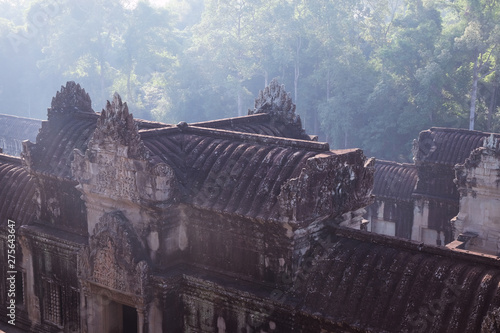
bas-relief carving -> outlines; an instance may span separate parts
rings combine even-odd
[[[280,215],[283,222],[302,220],[307,216],[322,217],[333,216],[356,208],[360,201],[364,200],[366,206],[372,202],[371,193],[373,181],[374,165],[374,159],[365,160],[360,150],[358,153],[359,163],[364,163],[363,167],[349,164],[336,155],[321,155],[308,160],[306,166],[297,178],[293,178],[284,184],[278,197],[280,208]]]
[[[84,154],[78,150],[74,150],[74,160],[72,164],[72,172],[81,185],[77,187],[86,196],[94,195],[119,201],[128,200],[140,205],[142,200],[153,201],[163,201],[175,200],[176,181],[174,172],[171,167],[163,163],[153,163],[146,148],[139,134],[137,125],[125,102],[124,104],[116,93],[112,102],[108,103],[106,109],[102,111],[95,131]]]
[[[90,238],[88,247],[81,250],[78,257],[78,272],[80,280],[94,283],[118,292],[135,295],[142,299],[145,297],[147,287],[149,278],[149,265],[147,262],[148,258],[142,245],[137,238],[134,231],[129,225],[130,222],[125,218],[121,212],[106,213],[96,225],[94,233]]]
[[[96,251],[94,259],[94,264],[93,277],[94,281],[100,284],[116,290],[122,291],[126,291],[125,280],[124,282],[125,276],[122,276],[122,268],[115,264],[114,250],[113,252],[114,245],[111,239],[107,237],[107,243],[101,248]]]
[[[498,332],[500,329],[500,308],[495,308],[488,312],[488,313],[484,318],[482,322],[481,329],[481,333],[485,333]]]

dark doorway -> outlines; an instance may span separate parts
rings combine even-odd
[[[137,328],[138,324],[137,311],[135,308],[125,305],[122,305],[122,310],[123,318],[122,316],[123,326],[123,333],[136,333],[138,332]]]

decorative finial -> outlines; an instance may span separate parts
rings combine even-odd
[[[99,142],[104,143],[117,143],[128,147],[128,151],[127,155],[129,158],[144,159],[148,159],[148,152],[138,132],[138,126],[133,117],[129,112],[127,104],[123,103],[119,95],[115,92],[112,103],[108,101],[105,109],[103,109],[97,123],[97,127],[91,139],[91,143],[95,143]]]
[[[263,91],[261,90],[258,97],[255,101],[255,110],[249,110],[249,114],[266,113],[281,113],[286,114],[290,116],[295,116],[295,110],[296,106],[292,101],[291,94],[286,92],[284,85],[280,85],[275,77],[270,83]]]
[[[485,138],[483,143],[483,147],[488,148],[492,150],[496,150],[498,147],[498,140],[493,133],[490,136]]]
[[[48,120],[50,120],[61,115],[70,114],[78,112],[94,113],[91,106],[91,100],[89,96],[81,86],[73,81],[68,81],[65,86],[61,86],[61,90],[57,92],[55,97],[52,98],[51,106],[48,110]]]
[[[286,92],[284,85],[280,85],[275,77],[263,91],[261,90],[255,102],[255,106],[254,110],[248,110],[249,115],[261,113],[267,113],[277,119],[282,121],[286,124],[292,125],[298,129],[301,134],[305,136],[305,133],[302,128],[300,116],[296,115],[295,111],[296,107],[292,100],[291,94]]]

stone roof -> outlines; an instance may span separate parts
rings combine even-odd
[[[71,161],[73,150],[76,148],[82,151],[86,150],[88,142],[96,126],[98,115],[94,114],[75,113],[71,116],[64,117],[58,121],[44,121],[39,134],[36,140],[36,144],[31,144],[31,148],[29,152],[25,152],[25,157],[29,166],[32,171],[43,174],[61,178],[71,179]]]
[[[300,305],[296,308],[335,323],[348,323],[349,327],[363,331],[380,332],[479,332],[484,318],[500,305],[500,266],[496,257],[474,255],[441,247],[431,246],[381,235],[347,229],[334,228],[331,238],[320,241],[318,246],[307,253],[304,258],[313,257],[314,264],[303,264],[307,269],[298,275],[299,287],[289,291]]]
[[[374,185],[373,194],[379,198],[392,199],[404,201],[411,201],[413,192],[415,188],[418,178],[417,170],[414,164],[401,164],[396,162],[380,160],[376,160],[375,164]]]
[[[21,165],[21,159],[12,157],[4,154],[0,154],[0,226],[6,226],[8,218],[16,222],[16,229],[19,225],[27,223],[35,218],[35,187],[30,175]]]
[[[296,127],[287,126],[285,123],[277,121],[267,113],[261,113],[257,114],[205,122],[193,123],[192,126],[229,130],[233,131],[266,135],[271,136],[305,140],[311,140],[310,136],[306,135],[303,131],[299,131]]]
[[[98,116],[92,109],[89,95],[79,85],[69,81],[56,95],[52,100],[51,106],[48,110],[48,121],[43,121],[40,131],[36,138],[36,144],[29,142],[23,152],[23,156],[30,170],[34,172],[58,178],[64,178],[71,179],[71,171],[70,167],[73,150],[76,148],[85,152],[90,137],[95,129]]]
[[[129,161],[138,173],[150,166],[167,183],[171,174],[154,168],[163,164],[172,169],[183,201],[198,208],[210,210],[219,217],[221,213],[258,219],[286,221],[293,219],[309,221],[341,214],[369,201],[373,169],[360,150],[330,151],[327,144],[304,139],[294,130],[300,123],[281,92],[276,94],[290,113],[255,114],[231,120],[193,124],[182,123],[176,126],[134,120],[126,106],[117,96],[100,115],[91,110],[85,91],[73,83],[69,83],[56,97],[49,112],[49,121],[44,123],[35,144],[27,144],[23,155],[28,168],[22,168],[20,159],[0,154],[0,216],[2,225],[9,218],[25,223],[35,218],[36,195],[29,171],[58,179],[74,181],[72,171],[79,168],[80,174],[95,174],[82,167],[88,166],[116,168],[119,164],[97,159],[95,153],[106,144],[121,142],[128,150],[101,152]],[[285,294],[280,299],[269,301],[273,296],[251,294],[252,298],[277,305],[277,318],[284,318],[279,327],[288,325],[304,331],[317,331],[321,328],[331,327],[331,331],[342,327],[349,331],[402,332],[424,331],[434,332],[479,331],[484,317],[500,306],[500,266],[496,257],[480,256],[375,234],[332,227],[327,240],[320,240],[301,256],[303,261],[293,287],[283,282]],[[414,167],[382,161],[378,163],[380,191],[383,195],[389,186],[406,199],[414,186]],[[283,124],[283,130],[263,132],[265,117],[275,117],[276,124]],[[223,288],[241,288],[240,279]],[[435,138],[449,131],[430,129]],[[112,187],[121,180],[112,177],[108,185]],[[76,148],[79,152],[77,161],[71,162]],[[311,326],[311,318],[317,320],[318,330]],[[275,102],[261,103],[259,110]],[[391,172],[397,176],[393,178],[383,177]],[[441,146],[426,154],[432,156]],[[441,161],[436,152],[435,161]],[[136,185],[134,178],[129,184]]]
[[[413,149],[415,165],[417,166],[419,180],[414,195],[443,200],[458,206],[459,193],[453,180],[455,177],[454,165],[464,163],[474,149],[481,147],[484,139],[492,134],[490,133],[462,129],[440,128],[435,127],[420,133],[418,140],[415,140]]]
[[[329,165],[329,170],[335,170],[335,179],[351,179],[351,173],[356,173],[360,182],[364,177],[359,175],[359,170],[350,170],[344,162],[355,160],[363,165],[363,155],[360,150],[335,153],[330,151],[327,144],[311,141],[283,138],[217,129],[212,129],[185,124],[182,128],[173,128],[139,131],[144,142],[154,160],[165,162],[173,168],[190,203],[199,206],[223,212],[262,218],[271,218],[278,219],[281,213],[279,203],[282,187],[295,179],[305,176],[309,169],[313,175],[316,161],[322,161]],[[350,191],[340,195],[338,205],[343,204],[348,210],[350,201],[355,199]],[[319,195],[321,194],[320,186],[328,186],[318,178],[314,180],[318,188],[310,190]],[[327,171],[316,173],[316,177],[322,176],[326,179]],[[299,210],[296,215],[300,217],[303,213]]]
[[[346,186],[335,200],[331,197],[325,202],[309,203],[310,193],[299,193],[291,188],[296,182],[309,183],[307,191],[321,194],[320,186],[328,187],[319,177],[335,170],[335,179],[354,179],[355,172],[360,182],[370,175],[358,174],[364,170],[354,170],[344,162],[355,160],[363,165],[364,156],[360,150],[330,152],[328,144],[314,141],[301,130],[297,130],[301,120],[295,116],[280,115],[277,110],[272,114],[258,112],[244,117],[192,124],[181,123],[177,126],[131,119],[130,126],[136,126],[141,139],[147,149],[147,155],[153,164],[165,163],[174,170],[184,200],[199,207],[225,212],[263,218],[278,218],[283,215],[283,205],[278,202],[285,198],[279,196],[284,185],[288,186],[294,194],[301,196],[303,211],[299,210],[295,213],[300,216],[310,209],[321,207],[323,213],[334,206],[349,209],[350,203],[358,200],[352,191],[347,191],[348,186],[361,191],[371,191],[346,180]],[[84,155],[97,127],[101,127],[98,136],[106,136],[108,132],[114,132],[112,120],[101,117],[91,109],[88,94],[78,85],[69,82],[55,97],[48,112],[49,120],[43,123],[35,144],[27,144],[23,155],[30,170],[36,173],[61,179],[73,180],[71,164],[75,148]],[[317,169],[317,163],[327,165],[329,171]],[[313,173],[315,178],[313,185],[310,177]]]
[[[77,149],[84,153],[95,129],[100,114],[92,111],[90,98],[83,88],[73,82],[68,82],[54,98],[48,111],[48,121],[44,121],[36,140],[36,144],[32,145],[27,154],[29,167],[34,171],[51,176],[71,179],[71,162],[73,150]],[[294,115],[291,122],[286,116],[271,116],[267,113],[261,113],[262,106],[257,110],[258,102],[256,102],[256,111],[249,111],[256,114],[240,117],[192,124],[190,128],[207,129],[204,133],[217,133],[217,130],[224,131],[235,131],[244,133],[296,139],[308,141],[312,138],[305,134],[300,124],[300,118]],[[141,131],[167,130],[167,132],[160,131],[156,134],[169,133],[167,129],[178,129],[177,126],[155,122],[133,119]],[[281,87],[275,83],[272,90],[282,95]],[[281,107],[283,103],[287,106],[289,96],[285,96],[285,102],[273,106]],[[152,150],[158,150],[150,145]],[[310,146],[315,147],[314,142]],[[209,131],[210,127],[214,131]]]
[[[473,150],[481,146],[484,138],[490,136],[491,133],[461,129],[444,128],[434,127],[428,130],[420,132],[418,140],[414,142],[414,155],[415,163],[420,163],[424,162],[447,165],[452,167],[458,163],[463,163]]]
[[[0,147],[3,151],[4,154],[15,156],[19,156],[22,150],[22,141],[27,140],[35,140],[37,134],[41,125],[42,121],[40,120],[27,118],[4,114],[0,114]]]

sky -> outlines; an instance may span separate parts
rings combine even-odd
[[[154,6],[157,7],[162,7],[171,2],[173,2],[173,0],[149,0],[149,3]],[[132,8],[140,1],[138,0],[129,0],[128,2]]]

